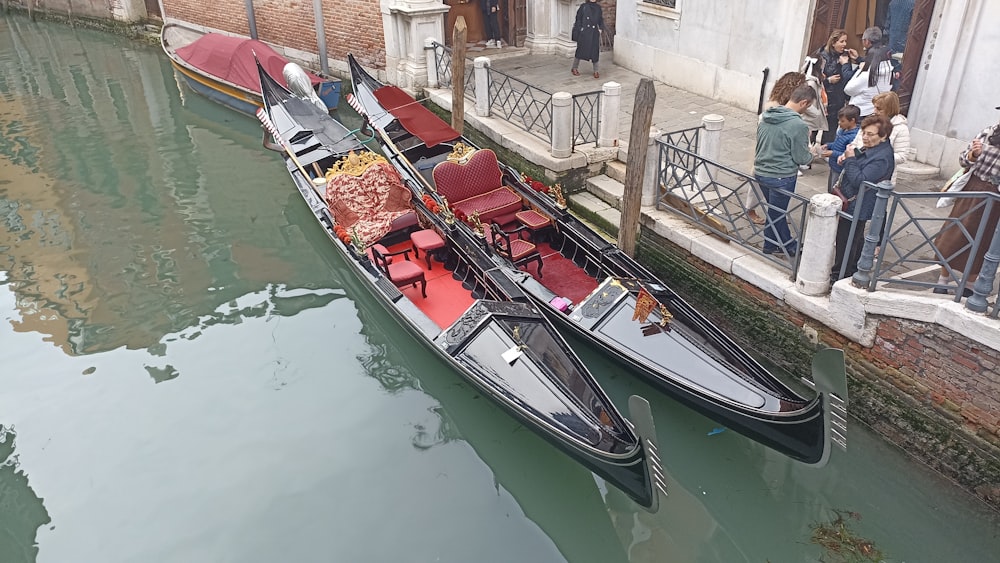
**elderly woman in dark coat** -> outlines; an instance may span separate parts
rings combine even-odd
[[[863,245],[866,225],[873,215],[876,199],[875,189],[867,189],[858,201],[864,182],[877,183],[890,180],[894,171],[895,162],[893,150],[889,140],[893,125],[882,115],[872,115],[862,121],[861,132],[864,149],[856,151],[850,144],[843,155],[843,164],[844,168],[840,183],[840,191],[849,202],[846,212],[857,218],[857,226],[852,238],[850,231],[852,220],[841,216],[838,225],[835,260],[832,274],[835,279],[839,277],[841,266],[846,261],[845,277],[851,277],[857,270],[857,265]]]
[[[587,0],[577,11],[575,23],[572,32],[572,39],[578,43],[571,71],[573,75],[579,75],[578,68],[581,60],[587,60],[592,61],[594,78],[600,78],[598,64],[600,50],[600,35],[604,28],[602,9],[598,4],[598,0]]]

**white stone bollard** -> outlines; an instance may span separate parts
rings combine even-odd
[[[439,84],[435,54],[434,45],[437,41],[434,37],[429,37],[424,40],[428,87],[434,89],[438,88]]]
[[[474,58],[474,76],[476,91],[475,103],[476,115],[480,117],[488,117],[491,115],[490,102],[489,79],[489,69],[491,65],[490,58],[483,56]]]
[[[607,82],[602,87],[600,116],[598,140],[598,146],[603,147],[610,147],[618,145],[619,125],[619,115],[621,103],[621,85],[616,82]]]
[[[551,145],[550,154],[555,158],[569,158],[572,153],[572,130],[573,104],[572,95],[567,92],[558,92],[552,95],[552,104]]]
[[[836,236],[839,218],[838,212],[841,208],[842,200],[832,194],[823,193],[812,196],[808,207],[806,227],[800,247],[802,254],[796,278],[796,288],[801,294],[813,296],[823,295],[829,292],[831,284],[831,271],[835,257]]]
[[[723,116],[716,114],[708,114],[703,117],[702,122],[704,129],[699,133],[698,152],[699,156],[707,160],[718,163],[721,152],[721,135],[726,120]],[[697,181],[699,185],[711,180],[705,166],[699,168],[696,177]]]

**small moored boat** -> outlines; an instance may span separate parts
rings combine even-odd
[[[804,463],[822,465],[828,460],[832,442],[846,448],[847,385],[842,350],[820,350],[813,358],[812,381],[802,380],[816,391],[797,391],[761,364],[659,278],[568,212],[561,192],[534,181],[499,161],[492,150],[479,148],[399,88],[378,82],[348,55],[354,95],[346,99],[378,129],[384,151],[406,179],[422,186],[438,200],[450,204],[465,230],[478,230],[484,245],[492,251],[500,269],[553,320],[593,348],[600,349],[675,398],[737,432]]]
[[[293,95],[259,67],[264,106],[257,115],[274,141],[267,147],[282,152],[291,179],[348,269],[412,335],[507,413],[650,510],[656,510],[664,481],[657,455],[655,433],[648,403],[638,396],[630,399],[632,422],[624,418],[551,323],[508,277],[492,269],[494,264],[474,236],[453,224],[451,216],[407,185],[382,155],[366,150],[351,131],[307,101]]]
[[[257,40],[214,33],[206,33],[193,28],[169,22],[162,27],[160,35],[161,47],[170,60],[172,65],[191,89],[223,105],[252,116],[262,104],[261,94],[254,55],[272,76],[283,77],[283,71],[288,61],[267,44]],[[330,110],[335,110],[339,102],[341,83],[339,79],[320,76],[317,72],[306,71],[310,84],[319,100]]]

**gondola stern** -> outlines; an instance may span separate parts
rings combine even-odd
[[[657,436],[649,402],[645,398],[638,395],[631,395],[628,403],[631,422],[645,453],[644,460],[650,484],[649,504],[639,502],[644,509],[651,513],[655,513],[659,510],[661,498],[667,496],[666,478],[662,466]]]
[[[845,356],[842,349],[827,348],[819,351],[814,355],[812,363],[812,375],[814,384],[823,404],[824,430],[823,452],[818,461],[811,464],[815,467],[823,467],[828,463],[831,453],[831,445],[835,445],[845,452],[847,448],[847,414],[849,397],[847,384]]]

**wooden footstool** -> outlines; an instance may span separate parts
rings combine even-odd
[[[427,264],[428,270],[432,269],[431,260],[431,252],[445,247],[445,242],[437,232],[432,229],[425,229],[410,233],[410,238],[414,248],[415,257],[419,259],[421,250],[425,252],[425,259]]]

